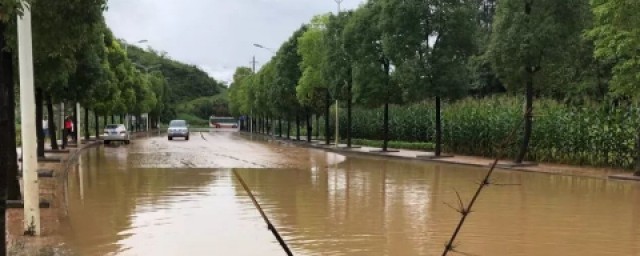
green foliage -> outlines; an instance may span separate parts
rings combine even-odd
[[[100,63],[96,51],[102,48],[99,44],[102,31],[103,18],[102,13],[106,7],[106,0],[75,0],[71,3],[64,1],[33,1],[31,6],[32,16],[34,66],[36,86],[46,91],[52,90],[56,92],[55,98],[74,100],[87,97],[94,85],[83,83],[74,83],[68,81],[70,77],[75,74],[79,65],[86,69],[94,69],[87,72],[95,72]]]
[[[328,19],[328,15],[321,15],[313,18],[307,29],[298,39],[298,44],[297,51],[301,59],[299,64],[302,71],[301,77],[296,88],[297,99],[302,105],[310,107],[318,111],[323,107],[326,90],[328,84],[327,77],[323,75],[323,58],[326,54],[327,48],[324,37]]]
[[[386,103],[396,101],[399,96],[401,91],[398,86],[390,81],[391,69],[392,62],[384,50],[383,32],[378,25],[380,21],[380,16],[381,8],[377,1],[371,1],[366,4],[354,12],[344,29],[345,50],[351,53],[353,57],[353,75],[354,83],[353,92],[354,100],[359,103],[370,106],[375,106]]]
[[[517,88],[523,85],[528,76],[534,76],[535,80],[542,76],[548,76],[554,69],[550,65],[573,61],[568,53],[567,49],[580,42],[582,31],[585,27],[584,19],[588,10],[588,4],[583,0],[568,0],[564,1],[548,0],[504,0],[499,2],[489,52],[493,64],[496,71],[509,88]]]
[[[195,66],[182,63],[171,59],[163,53],[158,52],[150,48],[145,50],[133,45],[128,45],[126,57],[130,59],[131,65],[144,72],[150,72],[150,75],[145,75],[149,81],[139,80],[143,86],[135,92],[139,99],[146,99],[137,111],[147,110],[160,116],[161,121],[167,122],[181,114],[187,114],[193,116],[200,116],[205,119],[213,113],[214,109],[219,112],[228,113],[227,107],[221,110],[220,104],[226,104],[226,101],[221,102],[199,101],[195,103],[191,101],[202,98],[212,98],[226,91],[226,87],[221,83],[210,77],[207,73]],[[157,99],[154,103],[150,96],[154,94]]]
[[[298,38],[304,34],[307,29],[305,25],[292,34],[289,40],[284,43],[279,50],[275,58],[274,75],[274,81],[269,87],[270,103],[275,114],[280,117],[289,118],[295,115],[299,109],[300,105],[296,96],[296,87],[302,75],[300,68],[300,64],[302,59],[298,52]]]
[[[397,67],[395,78],[404,88],[404,97],[410,100],[419,100],[427,96],[456,96],[464,93],[469,81],[469,73],[467,69],[467,63],[470,56],[475,52],[474,39],[476,27],[475,18],[474,0],[407,0],[403,1],[393,0],[380,0],[379,3],[381,7],[380,22],[385,53]]]
[[[179,113],[176,117],[175,119],[188,121],[187,122],[193,127],[209,127],[209,123],[208,119],[204,119],[197,116],[192,115],[188,113]]]
[[[630,106],[615,107],[610,104],[600,104],[577,107],[568,106],[553,100],[544,99],[538,101],[535,106],[538,111],[533,132],[529,160],[570,164],[633,168],[635,129],[640,123],[640,119],[630,117],[640,115],[640,109]],[[445,104],[444,117],[446,128],[443,135],[444,150],[450,153],[491,157],[500,152],[512,158],[517,152],[519,141],[514,141],[504,148],[496,148],[512,130],[521,124],[522,99],[513,97],[491,97],[482,99],[467,99]],[[435,114],[431,101],[402,106],[393,106],[390,111],[391,135],[389,147],[406,148],[411,149],[410,146],[393,145],[392,141],[401,141],[405,143],[432,145],[435,128],[434,118]],[[382,108],[368,109],[354,109],[354,124],[353,131],[354,143],[375,146],[380,144],[364,143],[357,140],[382,141],[382,134],[379,128],[382,112]],[[340,125],[345,126],[346,118],[340,118]],[[341,135],[346,132],[342,128]],[[430,149],[426,147],[417,149]]]
[[[239,116],[250,112],[250,103],[247,98],[248,94],[247,88],[249,85],[251,77],[253,73],[251,69],[247,67],[238,67],[235,72],[233,77],[233,81],[230,86],[229,91],[229,105],[230,113],[235,116]]]
[[[148,68],[152,71],[155,70],[161,72],[168,81],[169,103],[177,103],[187,101],[200,97],[207,96],[213,96],[227,89],[224,85],[209,76],[207,73],[195,66],[182,63],[171,59],[164,54],[159,53],[152,49],[145,51],[136,46],[130,45],[127,48],[127,55],[132,62],[144,69],[144,67]]]
[[[610,82],[612,91],[616,97],[626,97],[630,96],[636,98],[640,96],[638,86],[640,79],[637,74],[640,72],[640,57],[638,54],[638,47],[640,44],[640,18],[637,16],[640,11],[640,5],[635,1],[591,0],[595,17],[595,25],[592,29],[588,31],[587,36],[593,39],[595,44],[595,49],[594,54],[598,59],[607,61],[616,60],[612,70],[613,76]]]
[[[231,114],[228,108],[228,99],[227,93],[222,93],[215,96],[212,96],[197,98],[193,100],[179,104],[176,108],[178,113],[186,113],[204,120],[208,120],[211,115],[220,116],[230,116]]]

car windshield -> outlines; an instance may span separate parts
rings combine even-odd
[[[169,127],[186,127],[186,121],[182,120],[174,120],[170,122]]]
[[[118,125],[112,124],[108,125],[107,124],[106,129],[117,129],[118,127]]]

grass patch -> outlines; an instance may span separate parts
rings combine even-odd
[[[184,113],[180,113],[176,119],[183,120],[187,121],[191,127],[207,127],[210,125],[209,124],[208,120],[200,118],[196,116],[189,114]]]
[[[388,141],[388,147],[392,148],[403,149],[414,150],[431,151],[435,148],[435,144],[430,142],[415,142],[393,141]],[[376,140],[356,139],[352,139],[352,143],[358,145],[373,147],[382,147],[383,141],[381,140]]]

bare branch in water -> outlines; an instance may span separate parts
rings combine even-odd
[[[490,181],[490,179],[497,165],[500,158],[501,158],[501,154],[497,154],[497,155],[490,168],[483,180],[477,185],[479,185],[474,195],[469,203],[466,208],[458,192],[456,190],[456,194],[458,199],[459,207],[460,208],[456,210],[461,214],[461,218],[454,232],[449,240],[446,244],[442,255],[445,256],[450,252],[454,252],[461,253],[455,250],[454,243],[460,231],[472,209],[476,201],[484,188],[492,184]],[[496,152],[501,152],[509,142],[513,140],[513,139],[517,133],[517,131],[524,122],[525,118],[524,117],[521,121],[502,142],[496,148]],[[526,112],[524,116],[526,117],[533,111],[530,107]]]

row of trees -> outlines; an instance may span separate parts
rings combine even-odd
[[[88,122],[89,110],[95,114],[95,134],[100,135],[98,116],[102,116],[105,124],[109,115],[114,122],[114,116],[122,116],[126,114],[159,113],[163,110],[162,98],[166,95],[167,81],[159,72],[147,73],[138,70],[128,57],[125,45],[117,40],[106,26],[103,15],[106,5],[106,0],[45,1],[36,0],[28,1],[30,7],[20,0],[0,0],[0,7],[0,168],[5,176],[2,180],[9,188],[2,193],[3,198],[20,199],[16,158],[16,100],[18,80],[17,75],[17,41],[16,18],[23,8],[30,8],[32,12],[33,45],[36,101],[36,118],[38,142],[38,155],[44,157],[45,142],[42,131],[42,120],[46,109],[48,117],[52,148],[57,150],[56,123],[54,119],[54,105],[61,103],[79,103],[85,109],[83,121]],[[89,124],[85,122],[84,127],[88,128]],[[85,137],[89,134],[85,129]]]
[[[151,111],[152,117],[160,117],[160,122],[167,123],[172,119],[187,119],[191,124],[196,125],[198,121],[208,124],[209,115],[228,115],[226,92],[226,85],[212,78],[205,72],[196,66],[183,63],[168,58],[165,53],[159,52],[152,49],[144,49],[134,46],[129,46],[127,52],[128,58],[141,67],[153,73],[161,73],[168,82],[170,82],[170,87],[162,94],[162,98],[157,102],[163,105]]]
[[[258,125],[269,119],[288,120],[306,117],[308,124],[310,114],[324,115],[326,143],[330,141],[329,110],[335,99],[347,104],[347,144],[351,147],[351,105],[368,108],[382,106],[384,110],[382,130],[384,134],[383,150],[387,150],[389,123],[389,104],[404,104],[428,100],[434,104],[436,116],[433,140],[437,157],[441,154],[442,130],[441,103],[470,96],[480,97],[498,93],[520,94],[525,96],[524,116],[525,124],[520,141],[521,147],[514,162],[521,162],[525,159],[533,127],[533,97],[547,97],[569,104],[597,104],[628,105],[636,102],[638,78],[637,49],[640,44],[640,19],[634,15],[640,8],[634,1],[598,0],[587,1],[581,0],[424,0],[371,0],[352,11],[317,16],[299,29],[281,46],[276,55],[255,74],[249,68],[238,68],[230,90],[230,108],[234,115],[251,115]]]

